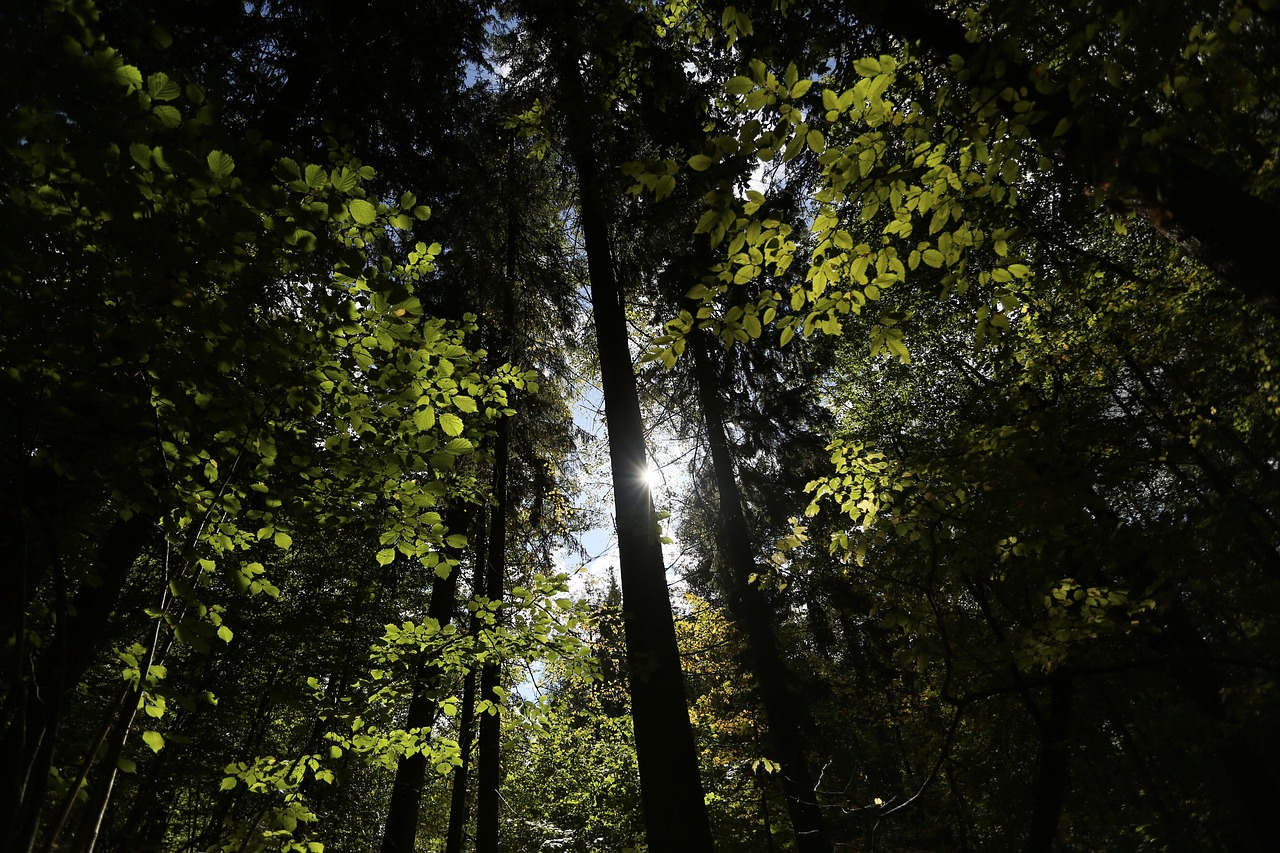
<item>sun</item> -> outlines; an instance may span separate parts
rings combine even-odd
[[[643,474],[642,478],[646,483],[652,492],[665,483],[662,472],[650,465]]]

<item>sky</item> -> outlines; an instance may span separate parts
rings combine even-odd
[[[570,574],[570,590],[575,597],[592,593],[602,594],[608,589],[610,575],[620,582],[618,572],[618,545],[615,527],[612,485],[607,449],[607,432],[598,375],[580,380],[577,397],[571,405],[575,425],[592,438],[579,454],[584,472],[576,502],[581,507],[594,510],[599,523],[577,537],[585,557],[566,548],[556,555],[562,570]],[[681,500],[690,487],[687,465],[691,444],[681,437],[658,430],[651,432],[648,444],[650,459],[650,482],[656,510],[672,514],[661,523],[664,535],[674,540],[680,521]],[[682,590],[684,562],[680,543],[676,541],[663,548],[668,578],[678,601]]]

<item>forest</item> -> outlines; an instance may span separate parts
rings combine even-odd
[[[0,850],[21,853],[467,852],[1242,851],[1273,849],[1280,777],[1280,11],[1276,0],[365,0],[11,0],[0,11],[0,570]]]

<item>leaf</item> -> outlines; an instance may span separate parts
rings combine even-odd
[[[287,550],[292,546],[292,538],[286,533],[282,531],[277,531],[273,537],[273,541],[276,546],[282,549]]]
[[[225,642],[230,643],[233,638],[233,631],[228,627],[222,624],[217,631],[217,636]]]
[[[695,229],[695,233],[704,233],[710,230],[721,218],[721,212],[717,210],[709,210],[703,213]]]
[[[155,44],[162,49],[168,49],[172,44],[173,40],[172,36],[165,28],[158,24],[152,26],[150,34]]]
[[[666,175],[658,180],[654,187],[655,195],[656,199],[660,200],[665,198],[671,194],[674,190],[676,185],[675,177],[671,175]]]
[[[377,211],[374,205],[363,199],[352,199],[348,204],[348,208],[352,217],[358,224],[365,225],[371,225],[376,219]]]
[[[221,180],[229,177],[234,168],[234,162],[231,156],[220,151],[215,150],[210,152],[207,157],[207,161],[211,172],[215,178]]]
[[[744,94],[755,88],[755,84],[753,80],[744,76],[735,76],[726,83],[726,91],[731,94],[738,95]]]
[[[472,442],[465,438],[454,438],[448,442],[445,448],[446,452],[453,455],[460,455],[471,452],[474,448]]]
[[[427,407],[416,410],[413,417],[414,427],[420,431],[426,431],[430,429],[435,425],[436,419],[436,414],[434,408],[427,406]]]
[[[162,105],[154,108],[152,112],[159,121],[162,126],[170,129],[179,127],[181,124],[181,114],[177,108],[169,105]]]
[[[694,171],[705,171],[711,166],[713,161],[709,156],[702,154],[698,154],[688,159],[688,164]]]
[[[158,753],[165,747],[165,741],[163,735],[156,731],[151,730],[143,731],[142,739],[154,752]]]
[[[377,561],[380,565],[385,566],[390,564],[395,560],[396,554],[396,548],[386,548],[379,551],[376,556]]]
[[[168,101],[173,100],[179,96],[181,92],[179,86],[164,73],[158,72],[148,76],[147,81],[148,93],[153,100],[162,101]]]
[[[225,791],[234,789],[236,786],[238,781],[236,777],[224,777],[221,781],[219,789]]]
[[[464,535],[455,533],[446,537],[446,543],[450,548],[460,549],[466,547],[467,543],[467,537]]]
[[[441,414],[439,419],[441,428],[448,436],[458,436],[462,433],[464,426],[462,419],[457,415],[450,413]]]
[[[864,77],[872,77],[880,73],[882,69],[879,61],[873,58],[868,57],[859,59],[854,62],[854,68],[855,72]]]
[[[475,401],[472,397],[464,395],[458,395],[453,398],[453,403],[455,407],[464,412],[472,413],[477,412],[477,405]]]
[[[115,74],[116,80],[128,87],[130,91],[141,88],[142,84],[142,76],[140,71],[137,67],[130,65],[124,65],[116,69]]]

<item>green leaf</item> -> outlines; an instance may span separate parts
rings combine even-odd
[[[207,161],[211,172],[215,178],[221,180],[229,177],[234,168],[234,162],[231,156],[220,151],[210,151],[207,157]]]
[[[415,411],[413,418],[415,428],[421,431],[426,431],[430,429],[434,426],[436,419],[435,409],[429,406]]]
[[[711,166],[713,161],[709,156],[702,154],[692,156],[688,161],[688,165],[695,171],[705,171]]]
[[[158,72],[148,76],[147,81],[148,93],[153,100],[162,101],[175,100],[181,93],[179,86],[164,73]]]
[[[450,413],[441,414],[439,419],[441,428],[448,436],[458,436],[462,433],[464,426],[462,419],[457,415]]]
[[[455,407],[464,412],[473,413],[477,411],[477,404],[473,398],[465,395],[458,395],[453,398],[453,403]]]
[[[746,93],[755,88],[755,84],[753,80],[744,76],[735,76],[726,83],[726,91],[735,95],[741,95]]]
[[[169,105],[155,106],[152,112],[163,126],[170,129],[179,127],[181,124],[181,114],[177,108]]]
[[[151,730],[143,731],[142,740],[155,752],[159,752],[165,747],[165,740],[162,734],[156,731]]]
[[[136,762],[131,759],[122,757],[118,759],[117,766],[121,772],[132,774],[136,772],[137,768]]]
[[[390,564],[395,560],[396,554],[396,548],[386,548],[379,551],[376,556],[377,561],[380,565],[385,566]]]
[[[695,233],[704,233],[710,230],[721,218],[721,211],[712,209],[703,213],[695,229]]]
[[[457,549],[464,548],[467,544],[467,537],[464,535],[455,533],[446,537],[446,543],[449,547]]]
[[[136,89],[140,89],[142,85],[142,76],[140,71],[137,67],[130,65],[124,65],[116,69],[115,75],[116,80],[128,87],[132,91]]]
[[[290,548],[292,544],[292,539],[288,534],[282,531],[279,531],[274,534],[273,540],[275,545],[280,548],[286,550]]]
[[[171,34],[162,25],[156,24],[152,26],[150,34],[155,44],[162,49],[167,49],[172,45],[173,39]]]
[[[230,643],[233,638],[233,633],[230,628],[222,624],[217,631],[217,636],[225,642]]]
[[[238,781],[236,777],[224,777],[221,781],[219,789],[225,791],[234,789],[236,786]]]
[[[453,455],[460,455],[471,452],[474,448],[473,442],[465,438],[454,438],[448,442],[445,448],[446,452]]]
[[[880,62],[873,58],[868,57],[859,59],[854,62],[854,68],[855,72],[864,77],[873,77],[882,71]]]
[[[376,207],[369,202],[363,199],[352,199],[348,204],[348,208],[353,219],[358,223],[362,225],[370,225],[376,220],[377,212]]]

